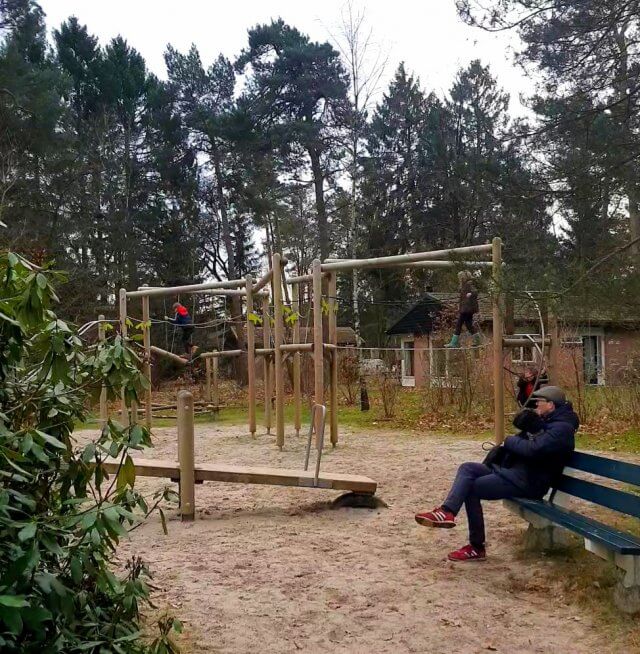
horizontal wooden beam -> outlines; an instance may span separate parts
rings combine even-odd
[[[503,347],[514,347],[532,345],[543,345],[541,336],[537,335],[533,336],[533,340],[528,338],[518,337],[503,337]],[[549,346],[551,344],[551,340],[549,337],[545,337],[544,344],[545,346]]]
[[[246,287],[246,280],[232,280],[213,282],[209,282],[200,284],[169,287],[141,287],[135,291],[128,291],[125,296],[129,297],[158,296],[195,293],[217,289],[230,289]]]
[[[181,365],[186,365],[191,362],[189,359],[185,358],[163,349],[155,346],[150,346],[150,350],[151,352],[169,359]]]
[[[201,358],[205,359],[210,358],[233,357],[237,357],[247,352],[244,350],[221,350],[219,351],[205,352],[197,355],[196,354],[197,358]]]
[[[290,277],[285,279],[285,283],[289,285],[304,283],[310,283],[313,281],[313,277],[311,274],[298,276]],[[322,274],[323,278],[327,278],[329,274]]]
[[[284,344],[279,347],[282,352],[309,352],[313,351],[313,343],[293,343],[289,344]]]
[[[339,271],[351,270],[357,268],[371,268],[393,266],[418,262],[437,260],[448,260],[475,254],[489,254],[492,250],[492,244],[480,245],[449,249],[389,256],[367,259],[355,259],[340,261],[323,263],[321,268],[323,272]]]
[[[271,282],[273,274],[271,268],[267,273],[254,284],[253,289],[253,293],[255,294],[265,287],[265,286]]]
[[[463,267],[466,268],[481,268],[490,267],[493,265],[491,261],[456,261],[434,260],[432,261],[421,261],[409,263],[404,263],[388,264],[383,267],[394,268],[436,269],[450,269]],[[340,263],[359,261],[351,259],[326,259],[325,262],[329,263],[342,262]]]
[[[241,297],[246,296],[246,291],[239,289],[213,289],[209,290],[201,291],[198,293],[206,294],[224,296],[239,296]],[[255,293],[253,294],[262,297],[268,297],[268,293],[263,291]]]

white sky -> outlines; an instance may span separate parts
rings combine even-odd
[[[248,28],[279,17],[319,42],[330,39],[329,31],[336,32],[346,0],[325,0],[317,4],[302,0],[115,0],[38,0],[46,13],[48,29],[57,28],[68,16],[75,15],[103,45],[119,33],[144,56],[150,70],[160,77],[165,77],[163,54],[168,42],[183,52],[196,43],[206,66],[220,53],[233,59],[246,44]],[[463,24],[457,16],[454,0],[361,0],[353,5],[364,9],[375,40],[388,54],[388,64],[382,86],[384,91],[399,62],[404,60],[406,67],[420,77],[423,88],[443,96],[449,87],[457,70],[476,57],[489,66],[499,82],[511,95],[511,112],[518,114],[524,111],[518,100],[518,94],[530,92],[532,85],[512,63],[510,48],[514,37],[507,34],[490,34]]]

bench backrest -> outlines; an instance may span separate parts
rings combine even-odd
[[[551,498],[551,502],[556,491],[561,491],[565,493],[617,511],[635,517],[640,517],[640,495],[615,489],[590,481],[570,476],[567,469],[573,469],[640,487],[640,465],[634,464],[576,451],[567,464],[563,474],[555,486]]]

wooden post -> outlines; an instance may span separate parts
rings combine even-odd
[[[296,436],[299,436],[301,428],[301,352],[295,352],[293,358],[293,381],[294,403],[294,419]],[[297,284],[292,286],[291,290],[292,296],[292,309],[297,315],[296,319],[293,326],[293,335],[292,340],[294,344],[300,343],[300,324],[299,320],[300,304],[300,288]]]
[[[251,275],[246,275],[246,303],[247,325],[247,359],[249,415],[249,428],[252,437],[255,437],[256,429],[256,412],[255,389],[255,327],[254,322],[250,319],[253,314],[253,279]]]
[[[119,307],[120,329],[120,333],[123,347],[125,346],[126,342],[128,328],[127,327],[127,300],[126,289],[122,288],[119,291]],[[124,388],[121,391],[121,415],[123,424],[127,427],[130,423],[128,408],[126,404]]]
[[[219,359],[217,357],[210,359],[204,359],[212,361],[212,404],[216,407],[220,407],[219,386],[218,369],[219,363]]]
[[[267,434],[271,434],[272,418],[271,413],[272,389],[271,376],[272,360],[270,356],[264,356],[264,391],[265,397],[264,418]],[[271,328],[269,310],[269,302],[268,298],[263,298],[263,304],[262,308],[263,314],[263,343],[265,349],[271,349]]]
[[[205,387],[206,391],[205,396],[207,401],[211,403],[212,401],[212,364],[212,358],[205,358]]]
[[[328,279],[328,293],[329,297],[328,302],[329,309],[328,326],[328,342],[335,347],[330,353],[330,437],[332,446],[335,447],[338,442],[338,360],[337,337],[337,284],[336,273],[331,273]]]
[[[271,283],[274,308],[274,343],[275,377],[276,419],[276,443],[281,450],[284,445],[284,377],[282,353],[280,348],[284,341],[284,327],[283,318],[281,256],[278,252],[272,256],[272,278]]]
[[[195,476],[194,437],[194,407],[192,394],[185,390],[178,392],[177,403],[178,453],[180,473],[180,510],[182,521],[190,521],[194,519],[195,507]]]
[[[514,310],[515,312],[514,296],[512,292],[505,293],[505,313],[504,330],[505,334],[509,335],[513,335],[515,331],[515,321]]]
[[[313,320],[314,336],[313,340],[314,348],[313,354],[314,360],[314,404],[324,405],[324,360],[322,312],[322,282],[321,261],[315,258],[312,265],[313,285]],[[321,429],[320,421],[322,415],[322,411],[315,411],[316,421],[315,429],[316,437],[316,447],[319,447],[319,436]]]
[[[149,386],[145,393],[145,424],[147,429],[151,429],[152,423],[152,400],[151,377],[151,366],[150,362],[151,356],[151,348],[150,314],[149,297],[144,295],[141,299],[142,303],[143,337],[144,350],[145,350],[144,356],[143,373],[149,382]]]
[[[502,294],[502,240],[497,237],[492,240],[493,284],[493,346],[494,408],[494,431],[496,444],[501,444],[504,440],[505,435],[504,422],[504,382],[503,359],[503,337]]]
[[[108,418],[107,386],[103,383],[101,388],[99,408],[100,406],[100,423],[103,428],[107,424]],[[97,317],[99,321],[98,326],[98,337],[100,342],[106,341],[106,336],[104,324],[105,316],[101,314]]]

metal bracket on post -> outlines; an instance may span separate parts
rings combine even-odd
[[[321,458],[323,450],[324,437],[326,414],[326,405],[313,404],[311,412],[310,423],[307,442],[304,470],[308,470],[311,446],[312,439],[316,422],[316,411],[321,410],[321,418],[318,422],[320,428],[317,434],[317,456],[313,483],[313,487],[318,487]]]

